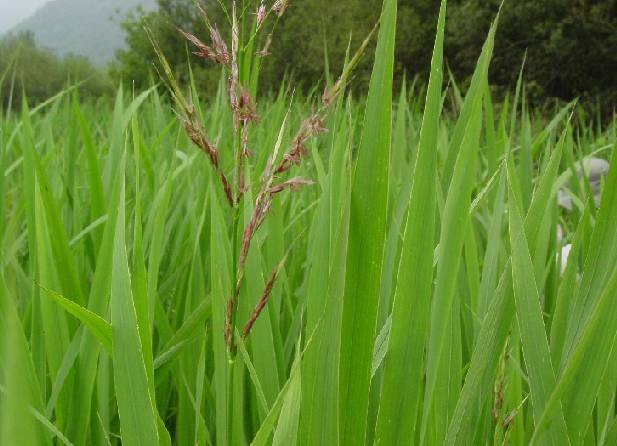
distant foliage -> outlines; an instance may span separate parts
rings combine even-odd
[[[158,80],[158,76],[154,69],[154,62],[157,58],[152,45],[145,31],[145,26],[149,28],[174,70],[176,78],[181,82],[189,82],[189,62],[190,60],[197,84],[207,92],[214,92],[220,72],[211,66],[199,65],[195,63],[195,59],[189,52],[193,50],[188,48],[185,38],[178,32],[177,28],[181,28],[199,35],[208,35],[207,29],[202,19],[198,17],[194,2],[190,0],[157,0],[159,7],[157,11],[145,12],[141,10],[131,14],[123,25],[126,33],[127,49],[117,51],[117,61],[111,65],[112,77],[121,81],[126,85],[134,85],[138,88],[147,88],[154,80]],[[215,22],[221,24],[226,31],[228,27],[220,15],[222,11],[217,7],[209,8],[209,13],[215,14]]]
[[[575,97],[592,100],[599,98],[605,107],[614,107],[617,102],[617,11],[617,2],[613,0],[553,0],[547,1],[520,0],[505,2],[500,19],[499,30],[496,37],[495,59],[491,71],[491,81],[498,85],[513,85],[523,59],[526,53],[525,75],[529,88],[528,93],[533,97],[555,97],[568,100]],[[472,69],[478,49],[490,24],[499,8],[500,0],[460,0],[450,9],[449,50],[449,63],[457,72],[467,73]]]
[[[525,74],[530,98],[557,98],[568,100],[577,97],[592,100],[600,97],[605,105],[615,104],[617,88],[617,3],[613,0],[580,1],[564,0],[538,1],[518,0],[504,4],[500,20],[500,28],[496,38],[496,56],[491,69],[491,83],[503,89],[512,89],[525,54],[527,58]],[[276,89],[286,74],[292,75],[297,84],[309,89],[324,78],[327,63],[330,73],[340,72],[348,45],[355,48],[375,24],[380,10],[380,2],[376,0],[304,0],[293,2],[288,12],[276,28],[269,60],[262,69],[261,84],[268,90]],[[470,75],[490,24],[498,10],[501,0],[453,0],[448,7],[448,24],[445,49],[446,60],[457,81],[465,85]],[[433,0],[399,0],[395,77],[399,83],[405,75],[427,77],[439,3]],[[187,49],[184,39],[175,31],[175,25],[207,36],[191,0],[158,0],[160,11],[147,14],[144,18],[165,53],[171,55],[171,61],[178,73],[187,73]],[[142,17],[134,16],[126,22],[128,49],[120,52],[114,74],[124,80],[143,85],[149,83],[154,55],[142,25]],[[224,31],[229,27],[216,1],[210,0],[205,3],[212,18]],[[204,64],[193,67],[197,78],[203,84],[210,84],[213,77],[218,80],[218,71],[214,74]],[[370,61],[366,59],[357,72],[356,85],[365,89],[370,71]],[[252,11],[257,5],[250,5],[247,10]]]
[[[28,18],[13,28],[12,32],[17,33],[25,31],[30,31],[34,33],[36,43],[50,49],[60,56],[71,54],[87,56],[96,67],[105,67],[114,57],[116,49],[124,46],[124,34],[121,24],[125,19],[128,13],[139,7],[149,10],[156,8],[156,0],[55,0],[44,2],[43,6]]]
[[[0,104],[4,107],[10,104],[19,104],[24,92],[30,103],[38,103],[47,99],[70,85],[81,82],[80,93],[82,97],[93,96],[97,97],[112,91],[112,84],[107,74],[93,67],[87,58],[81,56],[69,55],[61,59],[56,56],[49,50],[40,48],[36,44],[32,33],[27,32],[17,35],[11,35],[0,40]]]

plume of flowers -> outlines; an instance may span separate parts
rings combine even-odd
[[[283,16],[289,6],[290,2],[290,0],[278,0],[273,4],[272,9],[272,11],[276,13],[279,17]]]
[[[228,76],[228,96],[237,144],[235,161],[235,188],[222,168],[220,152],[208,137],[192,102],[186,99],[175,79],[171,68],[148,30],[148,34],[161,62],[167,85],[177,106],[177,114],[190,140],[206,154],[221,183],[227,201],[234,212],[234,221],[238,221],[243,197],[249,186],[245,180],[245,164],[250,155],[249,136],[251,126],[259,122],[255,100],[250,91],[241,81],[239,65],[241,47],[236,5],[234,0],[231,18],[231,42],[228,46],[216,25],[211,24],[205,10],[198,5],[199,10],[207,25],[210,35],[210,43],[206,44],[195,35],[182,29],[177,30],[196,48],[192,54],[225,68]],[[337,81],[325,90],[319,107],[302,121],[289,146],[279,159],[283,127],[273,151],[269,157],[261,178],[261,184],[255,200],[253,212],[242,232],[235,270],[235,285],[226,307],[224,337],[230,354],[236,350],[234,336],[236,325],[235,320],[238,300],[245,273],[246,263],[254,236],[267,217],[276,197],[286,191],[295,191],[304,186],[314,184],[311,180],[298,176],[285,179],[294,166],[300,166],[308,153],[307,146],[310,140],[327,131],[325,121],[332,106],[344,91],[357,64],[375,30],[374,29],[348,63]],[[243,340],[247,338],[269,300],[277,279],[290,252],[276,267],[249,319],[244,326],[241,335]],[[290,4],[289,0],[276,0],[269,10],[262,0],[255,13],[255,35],[263,29],[269,16],[274,15],[279,18],[285,13]],[[272,33],[266,35],[262,49],[254,53],[254,57],[264,57],[270,54]]]
[[[230,56],[229,51],[218,30],[215,26],[210,29],[212,42],[212,46],[208,46],[193,34],[178,28],[178,31],[190,42],[198,49],[194,51],[193,54],[211,61],[217,64],[228,66],[230,62]]]
[[[256,25],[258,29],[262,26],[267,16],[267,10],[265,5],[262,1],[255,14],[256,16]]]

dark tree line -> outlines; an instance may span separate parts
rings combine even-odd
[[[577,97],[585,99],[600,99],[606,107],[612,108],[617,102],[617,0],[518,0],[505,2],[501,15],[491,71],[492,83],[503,86],[512,86],[523,58],[526,53],[525,75],[529,92],[539,97],[555,97],[567,100]],[[449,62],[456,72],[467,75],[473,67],[473,57],[477,52],[487,28],[499,6],[500,0],[458,0],[451,13],[448,46]]]
[[[612,108],[617,98],[617,0],[518,0],[505,2],[501,12],[490,81],[501,90],[512,89],[526,54],[525,76],[527,92],[532,99],[557,98],[567,100],[577,97],[594,101],[598,98],[605,107]],[[292,0],[291,6],[276,28],[270,59],[264,67],[261,86],[266,89],[275,89],[287,73],[298,84],[308,89],[324,78],[327,62],[333,76],[341,69],[348,45],[357,47],[379,17],[381,0]],[[489,27],[497,13],[501,0],[449,0],[446,54],[447,62],[457,81],[464,85],[472,71]],[[399,81],[405,76],[421,78],[428,73],[439,0],[399,0],[396,73]],[[159,0],[160,10],[143,18],[180,75],[187,73],[187,46],[175,29],[176,24],[207,37],[205,27],[196,13],[192,0]],[[134,17],[125,24],[128,35],[129,49],[120,53],[115,73],[121,78],[143,84],[150,82],[151,63],[155,58],[139,17]],[[219,76],[201,62],[193,58],[191,62],[201,83],[206,87],[215,83]],[[211,17],[222,29],[229,28],[216,0],[209,0],[206,6]],[[369,56],[356,75],[356,86],[361,89],[370,72]]]
[[[580,97],[593,103],[598,102],[609,112],[617,102],[617,0],[507,0],[502,8],[491,71],[491,83],[500,91],[512,90],[524,58],[526,90],[531,100],[542,101],[553,98],[565,100]],[[261,91],[276,90],[286,75],[293,78],[295,87],[307,90],[323,81],[327,69],[333,77],[340,73],[348,47],[357,48],[379,18],[381,0],[291,0],[291,6],[275,27],[270,57],[266,59],[261,76]],[[112,76],[128,85],[147,87],[156,79],[154,64],[156,57],[143,26],[148,26],[181,80],[188,80],[189,62],[199,85],[205,92],[213,92],[221,75],[218,70],[191,55],[191,49],[175,27],[180,27],[208,40],[207,28],[197,13],[193,0],[158,0],[160,10],[146,14],[138,13],[128,18],[124,25],[127,35],[128,49],[118,52],[118,60],[112,66]],[[25,90],[33,100],[44,98],[57,91],[70,80],[86,80],[82,92],[95,95],[108,91],[110,85],[104,74],[93,68],[85,59],[77,57],[57,58],[47,51],[36,47],[30,35],[7,37],[0,42],[0,76],[8,70],[15,74],[15,91]],[[457,82],[464,86],[473,69],[489,27],[497,13],[501,0],[449,0],[448,7],[446,61]],[[439,0],[399,0],[396,81],[417,76],[421,79],[428,74]],[[229,5],[232,0],[202,0],[212,21],[220,27],[223,35],[229,37],[229,24],[218,3]],[[356,70],[354,88],[362,91],[370,74],[370,54]],[[245,3],[247,15],[254,11],[259,0],[237,0]],[[2,101],[7,102],[9,76],[5,76]]]

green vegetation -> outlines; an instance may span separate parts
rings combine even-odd
[[[185,32],[192,48],[210,65],[217,64],[215,93],[203,97],[190,68],[180,73],[154,27],[148,32],[164,86],[129,93],[120,87],[114,99],[82,100],[79,89],[70,88],[31,109],[27,101],[0,114],[0,445],[322,445],[617,444],[617,363],[614,347],[617,336],[617,165],[614,161],[602,180],[578,173],[580,163],[592,157],[612,160],[617,142],[617,121],[600,128],[575,102],[554,110],[550,118],[531,109],[518,64],[510,66],[520,79],[511,100],[495,104],[488,83],[501,16],[490,27],[464,94],[448,78],[445,65],[447,10],[444,0],[439,11],[426,90],[405,83],[394,97],[398,0],[384,0],[379,31],[351,46],[336,77],[324,79],[326,89],[307,95],[285,82],[273,97],[256,101],[267,35],[288,12],[280,0],[271,9],[228,11],[233,32],[221,38],[211,21],[196,35]],[[345,92],[362,60],[372,62],[366,102]],[[558,207],[558,194],[566,188],[571,196],[571,211]],[[598,180],[603,188],[598,208],[593,199]],[[564,270],[563,246],[571,246]]]
[[[0,41],[0,107],[4,109],[20,103],[22,98],[22,93],[32,102],[38,104],[57,94],[69,85],[80,83],[81,96],[97,98],[107,94],[113,94],[113,85],[109,77],[103,72],[92,66],[88,59],[82,56],[70,55],[60,59],[49,50],[43,49],[37,46],[32,33],[23,33],[18,35],[6,37]]]
[[[144,12],[156,8],[156,0],[53,0],[47,2],[31,16],[9,31],[12,35],[24,32],[30,32],[34,34],[35,40],[38,45],[51,50],[59,57],[71,54],[86,57],[97,67],[103,67],[113,59],[117,50],[124,47],[125,39],[121,24],[126,19],[128,14],[135,13],[140,7]]]
[[[612,113],[617,97],[617,5],[613,0],[578,1],[564,0],[543,1],[530,0],[503,1],[499,30],[495,38],[495,56],[491,63],[490,81],[500,98],[515,85],[519,69],[525,59],[526,97],[537,105],[553,104],[554,98],[569,101],[579,97],[594,107],[598,101],[606,113]],[[282,78],[287,75],[293,76],[295,86],[308,91],[324,79],[324,72],[335,77],[342,68],[348,46],[357,47],[378,19],[381,0],[302,0],[294,3],[278,23],[271,50],[271,61],[262,69],[261,80],[266,91],[277,90]],[[455,79],[466,85],[474,70],[476,58],[502,1],[454,0],[449,3],[449,12],[445,37],[444,58]],[[395,57],[395,85],[400,86],[404,77],[419,77],[427,82],[439,5],[435,0],[399,0]],[[157,0],[159,8],[145,15],[144,20],[153,31],[178,75],[186,72],[188,58],[184,40],[174,29],[178,24],[188,31],[200,33],[206,31],[194,11],[193,0]],[[125,24],[128,48],[120,53],[116,72],[119,78],[146,87],[151,83],[151,66],[142,63],[155,57],[143,30],[143,23],[138,15]],[[207,65],[193,66],[196,80],[201,89],[214,93],[216,76]],[[219,25],[225,35],[229,28],[216,0],[203,1],[213,22]],[[365,93],[371,73],[371,62],[367,59],[356,71],[356,88]]]
[[[611,113],[617,100],[617,81],[610,73],[617,69],[617,3],[613,1],[571,1],[567,0],[545,1],[522,0],[504,3],[495,44],[495,56],[491,71],[491,82],[496,85],[509,86],[515,84],[516,74],[513,65],[519,65],[525,57],[526,63],[527,94],[540,103],[545,97],[553,97],[569,100],[575,98],[590,101],[596,100]],[[488,28],[501,1],[462,0],[453,8],[450,22],[448,64],[456,71],[468,73],[473,69],[473,57]]]

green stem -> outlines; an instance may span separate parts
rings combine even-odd
[[[234,344],[228,347],[228,357],[226,385],[227,401],[227,438],[228,444],[232,444],[232,440],[233,428],[232,424],[233,414],[233,403],[234,399],[233,390],[234,385],[233,380],[233,373],[235,365],[236,350]],[[232,269],[233,267],[232,277],[236,277],[237,273],[238,245],[237,241],[240,212],[240,204],[238,201],[233,209],[232,236],[232,250],[233,256]],[[235,335],[236,316],[238,309],[238,295],[236,292],[236,283],[234,282],[231,290],[234,308],[233,309],[231,319],[231,331]]]
[[[233,394],[234,390],[234,385],[233,380],[234,376],[235,358],[230,355],[228,359],[227,370],[226,388],[227,394],[227,436],[227,440],[228,444],[232,444],[233,426],[232,419],[233,421],[233,402],[234,398]]]
[[[233,255],[232,268],[232,276],[234,279],[231,290],[233,302],[233,309],[231,319],[231,329],[233,334],[235,334],[237,314],[238,310],[239,292],[237,288],[238,286],[238,260],[239,256],[238,233],[240,218],[240,203],[239,201],[233,209],[232,234],[232,251]],[[232,343],[230,350],[230,360],[235,358],[236,351]]]

